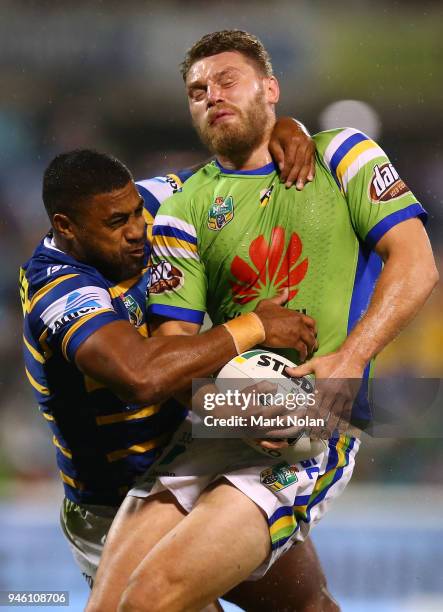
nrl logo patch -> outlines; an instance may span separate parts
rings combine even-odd
[[[208,211],[208,229],[215,231],[219,231],[233,219],[234,215],[234,204],[232,196],[228,196],[225,198],[218,196]]]
[[[127,295],[122,297],[125,306],[128,312],[131,324],[132,324],[137,328],[141,326],[143,322],[143,313],[141,308],[131,295]]]
[[[260,473],[260,480],[261,484],[276,494],[281,490],[297,482],[298,478],[296,474],[298,470],[296,466],[291,466],[286,463],[282,463],[275,466],[270,467]]]
[[[375,165],[373,171],[372,179],[369,188],[369,195],[372,202],[377,203],[390,201],[401,196],[410,190],[409,189],[397,172],[391,163],[386,163],[380,166]]]

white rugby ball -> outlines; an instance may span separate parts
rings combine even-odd
[[[270,351],[255,349],[243,353],[235,357],[222,368],[216,378],[217,387],[222,391],[232,387],[229,381],[235,380],[237,389],[241,390],[261,381],[268,381],[278,384],[278,392],[283,394],[292,393],[302,393],[306,394],[314,392],[314,378],[307,376],[292,380],[286,372],[286,367],[293,367],[297,365],[286,358]],[[258,452],[271,458],[280,459],[289,463],[296,463],[316,456],[328,449],[328,443],[324,440],[313,440],[302,431],[297,438],[286,439],[290,446],[279,449],[268,449],[261,446],[253,438],[243,438],[244,442]]]

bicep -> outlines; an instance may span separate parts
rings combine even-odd
[[[397,256],[405,260],[414,260],[418,261],[432,257],[432,250],[428,236],[422,222],[419,218],[412,218],[397,224],[387,231],[379,240],[374,247],[379,256],[385,261],[391,256]]]
[[[162,317],[153,317],[153,318],[149,325],[152,336],[160,336],[183,335],[191,336],[199,333],[201,326],[200,324],[176,320],[169,320]]]
[[[75,356],[76,366],[86,375],[100,382],[117,393],[126,388],[134,373],[137,358],[143,351],[145,341],[142,337],[128,321],[119,320],[104,325],[88,336],[77,349]]]

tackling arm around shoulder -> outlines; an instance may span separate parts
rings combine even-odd
[[[189,324],[182,324],[179,329],[175,327],[174,335],[160,335],[145,339],[126,321],[118,321],[105,325],[86,339],[77,351],[75,358],[76,365],[82,372],[105,385],[125,401],[133,403],[158,403],[189,387],[193,378],[203,378],[218,370],[235,355],[261,343],[271,346],[294,347],[307,355],[315,346],[315,322],[308,317],[281,307],[287,299],[287,293],[270,300],[262,300],[254,312],[240,316],[231,323],[215,327],[205,333],[197,335],[200,326]],[[175,322],[164,322],[170,328]]]

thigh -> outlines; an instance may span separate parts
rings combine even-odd
[[[202,493],[193,511],[163,538],[145,558],[131,578],[128,596],[133,602],[145,602],[150,595],[155,594],[159,610],[199,610],[249,576],[253,570],[266,559],[270,551],[270,539],[266,518],[254,502],[225,480],[219,480]]]
[[[184,518],[185,514],[170,492],[165,491],[147,499],[140,499],[133,497],[127,497],[123,503],[113,523],[107,539],[94,583],[94,587],[88,605],[88,610],[106,610],[110,612],[117,609],[118,603],[131,575],[149,551],[158,541]]]

